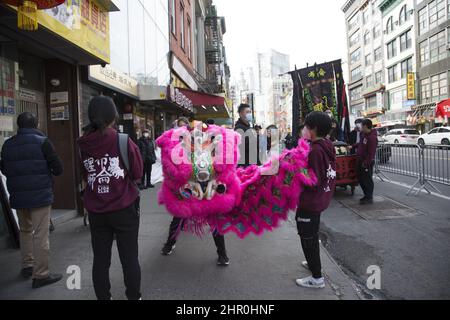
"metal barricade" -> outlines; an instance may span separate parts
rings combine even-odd
[[[440,191],[431,183],[437,183],[446,185],[450,185],[450,146],[430,146],[408,145],[379,144],[377,152],[375,172],[382,181],[388,179],[383,173],[389,173],[416,178],[417,180],[408,192],[408,195],[417,195],[424,190],[431,194],[431,189],[440,193]]]

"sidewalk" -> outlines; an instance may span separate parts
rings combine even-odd
[[[307,276],[308,272],[299,266],[302,259],[300,245],[293,218],[273,233],[267,234],[260,238],[252,237],[243,241],[232,235],[227,236],[227,247],[231,261],[230,268],[220,268],[216,267],[216,256],[214,242],[209,234],[202,240],[188,234],[183,234],[173,255],[169,257],[160,256],[160,250],[167,235],[167,231],[171,218],[163,208],[156,205],[156,191],[146,191],[142,198],[142,216],[140,238],[140,258],[142,270],[142,286],[143,298],[147,300],[171,299],[180,300],[193,300],[230,299],[245,300],[251,299],[274,300],[278,299],[295,300],[318,300],[359,299],[353,283],[342,271],[325,250],[322,251],[323,267],[328,286],[323,290],[300,289],[295,283],[295,278]],[[30,282],[21,280],[18,275],[20,267],[20,255],[18,251],[10,250],[0,252],[0,299],[61,299],[65,300],[88,299],[95,299],[91,278],[91,268],[92,258],[89,229],[82,225],[82,219],[78,218],[62,225],[57,226],[57,230],[51,235],[51,271],[64,274],[64,280],[53,286],[32,291]],[[124,299],[123,278],[116,248],[114,251],[111,271],[112,293],[115,300]],[[81,290],[67,290],[66,283],[68,276],[65,272],[70,265],[78,265],[82,271]]]

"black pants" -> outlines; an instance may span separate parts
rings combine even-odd
[[[321,213],[314,213],[298,210],[296,215],[297,227],[299,235],[301,239],[301,243],[304,254],[310,270],[312,272],[312,276],[316,279],[322,278],[322,269],[320,255],[319,230],[320,224]]]
[[[110,291],[111,287],[109,276],[109,271],[111,263],[111,254],[113,241],[115,234],[120,260],[122,265],[126,290],[126,295],[129,300],[137,300],[141,298],[140,285],[141,287],[141,271],[138,256],[138,238],[140,219],[139,201],[126,209],[114,212],[102,214],[89,214],[89,219],[91,232],[94,257],[92,276],[96,295],[99,300],[111,300],[111,295]]]
[[[177,240],[176,238],[177,232],[179,232],[182,227],[183,219],[175,217],[174,217],[171,223],[169,230],[169,234],[168,239],[166,244],[169,245],[175,245]],[[215,244],[217,248],[217,253],[220,255],[226,255],[226,251],[225,240],[224,236],[219,234],[220,233],[216,232],[214,234],[213,232],[213,237]]]
[[[374,168],[374,164],[371,164],[368,168],[364,168],[361,162],[358,165],[358,180],[361,187],[363,191],[365,198],[370,200],[373,199],[374,188],[373,173]]]
[[[151,185],[152,169],[153,164],[149,161],[145,161],[147,162],[144,162],[143,171],[142,182],[141,180],[142,186],[147,186],[147,187]]]

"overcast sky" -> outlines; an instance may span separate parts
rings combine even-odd
[[[314,64],[341,58],[346,61],[346,46],[344,13],[340,10],[345,0],[278,0],[274,1],[260,0],[214,0],[218,10],[218,15],[226,17],[227,32],[225,36],[225,43],[228,61],[233,77],[237,77],[242,69],[252,65],[257,51],[263,51],[271,48],[290,55],[292,67],[296,64],[298,68],[306,67],[306,63]]]

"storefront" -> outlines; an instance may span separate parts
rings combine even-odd
[[[38,22],[38,30],[32,32],[21,30],[17,25],[17,8],[1,4],[0,9],[0,149],[5,141],[17,133],[17,116],[24,112],[32,112],[38,117],[40,130],[49,136],[64,164],[65,171],[62,176],[55,179],[55,198],[54,209],[64,211],[82,210],[78,190],[80,177],[75,142],[81,131],[79,124],[79,88],[80,65],[109,63],[109,31],[108,11],[115,8],[111,1],[87,0],[90,6],[99,10],[94,12],[81,9],[81,2],[67,1],[63,4],[48,10],[39,10],[37,14]],[[2,198],[3,217],[0,221],[0,241],[11,233],[17,227],[14,211],[5,212],[7,196]],[[1,177],[5,186],[5,178]],[[10,230],[7,235],[4,230]],[[8,224],[6,229],[4,223]]]
[[[414,126],[417,130],[423,134],[429,131],[435,127],[436,103],[429,103],[412,107],[412,113],[408,116],[407,121],[407,126]]]

